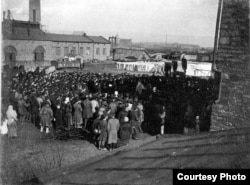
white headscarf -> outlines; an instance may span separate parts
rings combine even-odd
[[[10,106],[9,104],[8,109],[6,113],[7,118],[8,120],[12,119],[17,120],[17,114],[15,110],[13,110],[13,106],[11,104]]]

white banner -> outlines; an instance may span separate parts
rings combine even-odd
[[[117,62],[117,69],[121,70],[134,71],[143,72],[147,72],[159,74],[164,74],[164,69],[165,63],[163,62]]]

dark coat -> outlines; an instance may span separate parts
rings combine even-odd
[[[83,102],[83,118],[91,118],[93,116],[92,109],[91,101],[90,101],[87,99],[86,98]]]
[[[120,133],[120,137],[122,142],[128,141],[130,139],[131,131],[131,124],[128,122],[123,122],[125,121],[121,122]]]
[[[55,116],[56,122],[55,120],[56,128],[57,128],[61,127],[63,124],[63,113],[61,107],[60,109],[56,109],[55,112]]]
[[[100,134],[98,138],[97,139],[97,140],[102,141],[106,141],[108,136],[107,125],[107,121],[105,120],[101,120],[99,124],[98,125],[98,131],[99,129],[101,133]]]

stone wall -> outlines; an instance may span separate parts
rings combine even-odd
[[[103,61],[107,59],[110,55],[110,44],[102,44],[84,43],[62,42],[43,41],[23,40],[3,40],[2,51],[3,55],[2,56],[2,61],[5,61],[4,50],[7,46],[13,46],[16,48],[17,52],[16,60],[19,62],[32,61],[34,61],[34,51],[36,47],[41,46],[45,49],[45,53],[44,57],[45,61],[50,61],[65,57],[64,48],[68,47],[69,52],[71,51],[74,46],[76,49],[76,54],[80,54],[80,47],[84,48],[83,49],[83,55],[82,55],[85,60],[90,60],[95,59]],[[58,55],[57,56],[56,50],[59,46],[60,50],[60,51]],[[96,50],[98,47],[100,51],[98,56],[96,53]],[[104,47],[106,51],[104,55],[103,51]],[[89,52],[87,52],[87,49],[89,49]]]
[[[250,126],[250,68],[249,27],[249,0],[224,0],[223,5],[219,37],[219,41],[216,64],[218,70],[222,71],[222,75],[220,99],[213,107],[212,118],[212,126],[211,130],[218,130],[238,127],[243,126]]]

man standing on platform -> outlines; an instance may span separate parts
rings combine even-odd
[[[187,58],[186,60],[185,55],[184,53],[181,60],[182,62],[182,67],[184,71],[184,74],[186,74],[187,66]]]

